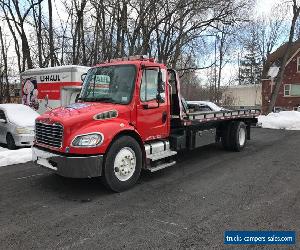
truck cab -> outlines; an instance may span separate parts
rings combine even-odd
[[[246,139],[250,139],[250,125],[256,121],[255,114],[250,112],[236,115],[221,113],[211,113],[213,119],[206,117],[196,117],[201,114],[190,114],[186,109],[181,97],[179,79],[175,70],[167,68],[164,64],[158,63],[153,59],[139,56],[113,60],[95,66],[90,69],[85,77],[81,91],[76,103],[49,111],[37,118],[35,129],[35,140],[33,150],[33,161],[40,166],[50,169],[60,175],[73,178],[102,177],[104,184],[114,191],[119,192],[129,188],[135,184],[139,177],[142,169],[156,171],[175,164],[174,156],[181,150],[191,149],[220,140],[228,148],[241,150],[246,145]],[[235,141],[230,140],[230,136],[236,137]]]

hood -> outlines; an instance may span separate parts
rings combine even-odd
[[[100,122],[110,118],[106,116],[106,114],[110,115],[112,114],[115,116],[112,118],[124,118],[130,121],[130,110],[128,106],[124,105],[108,103],[97,103],[90,102],[86,103],[76,103],[63,107],[57,108],[51,111],[47,112],[40,117],[39,120],[50,120],[54,122],[59,122],[66,126],[74,126],[72,125],[80,126],[85,125],[90,122],[94,122],[96,120]],[[96,119],[93,117],[101,118],[106,117],[106,119]]]

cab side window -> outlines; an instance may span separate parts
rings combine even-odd
[[[0,119],[2,119],[6,120],[6,118],[5,114],[3,110],[0,110]]]
[[[157,93],[158,70],[156,69],[145,69],[143,72],[140,91],[140,100],[143,102],[151,101],[156,99],[158,92]],[[163,79],[164,83],[166,79],[166,75],[165,70],[162,70]],[[162,91],[164,92],[160,94],[164,100],[165,96],[165,90]]]
[[[140,97],[141,101],[145,102],[148,101],[154,100],[156,99],[157,91],[157,85],[158,71],[156,70],[150,69],[146,69],[143,71],[142,82],[141,81]]]

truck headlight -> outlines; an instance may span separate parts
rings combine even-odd
[[[89,134],[79,135],[74,138],[71,144],[72,146],[77,147],[95,147],[100,145],[103,141],[103,135],[99,133],[91,133]]]
[[[34,134],[34,130],[24,127],[17,127],[16,129],[16,133],[19,134]]]

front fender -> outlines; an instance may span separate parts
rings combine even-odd
[[[138,134],[134,127],[129,124],[127,120],[115,118],[117,119],[107,120],[105,122],[101,122],[100,124],[95,121],[94,123],[84,127],[72,133],[66,142],[66,145],[69,145],[70,149],[69,153],[76,154],[104,154],[112,141],[115,137],[117,135],[125,131],[132,131]],[[90,147],[86,148],[82,147],[73,147],[71,144],[72,141],[77,135],[91,133],[93,132],[100,132],[104,138],[102,144],[96,147]]]

